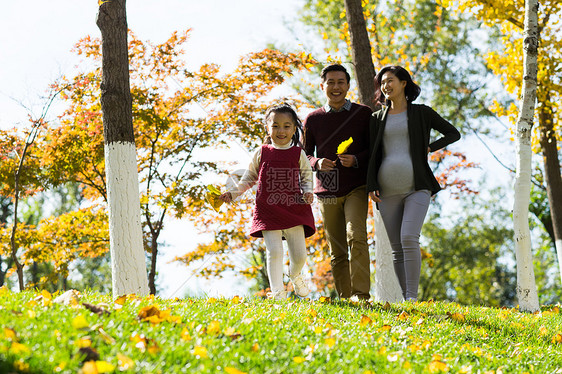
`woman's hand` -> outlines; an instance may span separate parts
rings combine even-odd
[[[226,203],[228,203],[232,202],[232,196],[230,192],[228,192],[221,194],[219,197],[220,200]]]
[[[305,192],[303,196],[304,200],[305,203],[311,205],[314,199],[313,193],[311,192]]]
[[[379,196],[379,191],[377,190],[378,191],[373,191],[369,192],[369,195],[371,199],[375,202],[381,202],[381,200]]]
[[[352,167],[356,166],[357,161],[355,156],[353,155],[345,154],[341,154],[339,155],[338,156],[338,160],[339,159],[343,167]]]

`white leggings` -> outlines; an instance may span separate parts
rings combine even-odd
[[[270,288],[272,292],[284,290],[283,277],[283,255],[284,253],[282,241],[283,236],[287,242],[290,262],[289,269],[289,278],[297,276],[301,271],[306,261],[306,246],[303,226],[299,225],[287,229],[279,230],[263,230],[262,232],[266,247],[266,262],[268,275],[270,284]]]

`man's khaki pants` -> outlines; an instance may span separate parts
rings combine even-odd
[[[365,186],[360,186],[343,197],[319,196],[320,207],[324,222],[324,227],[331,253],[331,264],[336,290],[340,298],[348,298],[355,295],[360,299],[370,299],[370,265],[367,238],[366,222],[368,211],[368,197]]]

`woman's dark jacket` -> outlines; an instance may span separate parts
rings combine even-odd
[[[410,143],[410,153],[413,165],[414,177],[414,187],[416,191],[424,189],[430,190],[432,195],[438,192],[441,188],[428,164],[428,146],[431,152],[443,148],[460,139],[460,134],[457,129],[428,106],[409,103],[407,108],[408,126],[408,131]],[[373,113],[370,122],[370,157],[367,178],[367,192],[380,190],[378,179],[378,172],[382,162],[383,154],[383,146],[382,142],[389,106]],[[429,144],[431,128],[439,131],[443,136]]]

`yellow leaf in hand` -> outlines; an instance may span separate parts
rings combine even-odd
[[[341,155],[339,154],[343,154],[348,150],[349,146],[353,143],[353,139],[351,136],[350,138],[340,143],[337,149],[337,150],[336,154]]]
[[[206,196],[205,194],[205,199],[213,209],[217,212],[218,212],[223,202],[225,202],[218,198],[221,195],[217,195],[211,192],[207,192]]]

